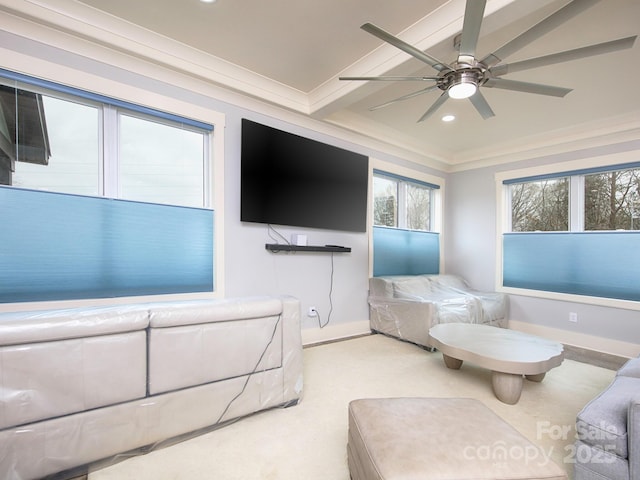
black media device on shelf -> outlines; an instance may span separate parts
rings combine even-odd
[[[271,224],[357,232],[366,232],[368,172],[368,157],[254,122],[243,118],[242,123],[241,158],[241,221]]]

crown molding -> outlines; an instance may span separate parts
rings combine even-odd
[[[456,172],[522,161],[555,155],[559,155],[569,152],[640,140],[640,120],[637,114],[631,113],[614,117],[584,123],[543,135],[533,136],[527,139],[512,143],[506,143],[488,148],[471,152],[463,158],[451,159],[449,172]]]

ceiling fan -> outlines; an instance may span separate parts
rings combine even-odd
[[[394,46],[420,60],[439,72],[434,76],[408,76],[338,77],[341,80],[378,81],[429,81],[435,84],[369,109],[374,110],[438,89],[443,92],[440,96],[417,122],[423,121],[428,118],[449,98],[468,98],[483,118],[487,119],[495,115],[479,88],[496,88],[557,97],[564,97],[572,89],[501,78],[505,74],[612,52],[632,47],[637,36],[633,36],[534,58],[513,63],[501,63],[505,58],[547,33],[599,1],[600,0],[574,0],[569,3],[493,52],[480,59],[476,59],[476,49],[487,0],[467,0],[465,10],[462,33],[455,40],[459,39],[459,54],[455,62],[448,64],[437,59],[370,23],[360,26],[363,30]]]

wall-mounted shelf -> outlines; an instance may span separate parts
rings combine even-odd
[[[346,253],[351,252],[351,248],[347,247],[331,245],[319,246],[301,246],[297,245],[277,244],[265,244],[265,248],[273,253],[282,252],[302,251],[305,252],[331,252]]]

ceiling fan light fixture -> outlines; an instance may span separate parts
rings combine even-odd
[[[448,93],[450,98],[457,99],[461,99],[468,98],[475,94],[478,87],[474,79],[466,77],[463,73],[454,81],[448,89]]]

